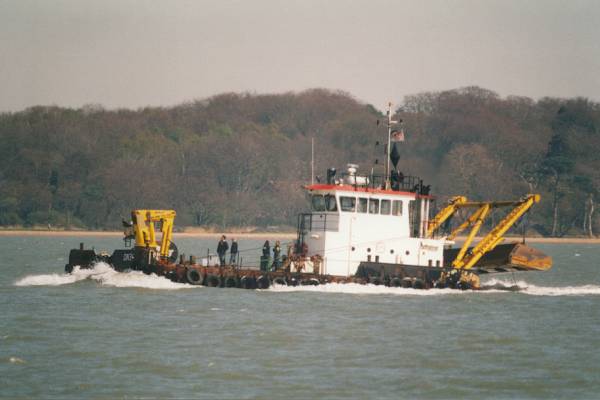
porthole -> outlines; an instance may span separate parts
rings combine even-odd
[[[404,253],[407,255],[411,254],[410,253],[408,250]]]
[[[390,251],[390,254],[394,254],[394,250],[392,248]]]
[[[367,248],[367,252],[371,252],[371,248]]]

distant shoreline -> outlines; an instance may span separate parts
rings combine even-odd
[[[0,236],[6,237],[15,236],[45,236],[68,237],[90,237],[94,236],[119,237],[124,233],[120,231],[95,231],[83,230],[79,231],[53,230],[0,230]],[[191,232],[174,232],[174,237],[207,238],[217,238],[222,235],[226,235],[229,238],[260,239],[281,238],[291,239],[296,237],[296,232],[211,232],[193,231]],[[593,244],[600,244],[600,238],[592,238],[570,237],[561,238],[541,237],[528,237],[525,242],[536,243],[570,243]],[[512,237],[506,237],[506,241],[521,241],[523,237],[517,236]],[[462,241],[464,238],[458,236],[457,241]]]
[[[123,231],[111,231],[67,230],[0,230],[0,236],[45,236],[68,237],[90,237],[94,236],[115,237],[119,237],[123,236]],[[216,238],[225,235],[229,238],[245,238],[250,239],[254,238],[258,239],[267,238],[295,238],[297,233],[291,232],[230,232],[224,231],[222,232],[173,232],[174,237]]]

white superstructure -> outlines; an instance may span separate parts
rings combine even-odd
[[[369,177],[356,175],[357,166],[349,165],[348,174],[340,180],[333,180],[328,184],[314,184],[307,187],[311,202],[311,212],[300,215],[299,234],[308,256],[319,256],[323,259],[320,273],[341,276],[351,276],[355,274],[360,262],[374,262],[418,266],[443,267],[444,239],[425,239],[431,196],[422,193],[421,184],[412,191],[381,189],[369,184]]]

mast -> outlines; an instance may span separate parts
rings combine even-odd
[[[391,135],[392,129],[392,125],[397,123],[397,121],[392,120],[392,104],[390,101],[388,104],[388,109],[387,113],[388,119],[387,128],[388,126],[387,138],[386,157],[385,180],[385,189],[391,189],[391,182],[390,175],[391,177],[390,161]]]
[[[312,137],[311,140],[311,185],[314,185],[314,137]]]

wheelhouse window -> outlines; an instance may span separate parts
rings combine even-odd
[[[375,199],[371,198],[370,200],[369,198],[369,213],[372,214],[378,214],[379,212],[379,199]]]
[[[315,211],[321,212],[325,211],[325,199],[323,195],[313,195],[311,201],[312,206],[312,210]]]
[[[382,198],[380,205],[380,214],[385,215],[390,215],[391,207],[391,201],[389,200],[383,200]]]
[[[334,195],[325,195],[325,203],[326,211],[332,212],[337,211],[337,204],[336,199]]]
[[[336,199],[334,195],[330,195],[328,194],[326,195],[314,194],[311,199],[312,211],[323,212],[332,212],[337,211],[337,206]]]
[[[361,213],[367,213],[368,207],[368,199],[366,198],[359,198],[358,207],[358,212]]]
[[[354,197],[349,197],[341,196],[340,199],[340,205],[341,211],[346,212],[354,212],[356,207],[356,198]]]
[[[403,204],[401,200],[394,200],[392,204],[392,215],[397,216],[401,216],[403,213]]]

